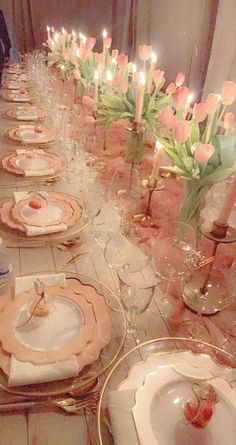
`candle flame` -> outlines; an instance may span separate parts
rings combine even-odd
[[[157,56],[155,52],[152,52],[150,58],[151,58],[151,62],[154,63],[158,62],[157,61]]]
[[[65,29],[62,27],[61,31],[63,35],[66,33]]]
[[[48,33],[50,31],[50,27],[48,26],[46,28]]]
[[[187,98],[187,106],[190,106],[191,102],[192,103],[194,96],[192,93],[190,93]]]
[[[221,94],[217,94],[218,101],[221,101],[222,97]]]
[[[112,64],[117,65],[117,61],[116,58],[112,57]]]
[[[56,32],[54,35],[54,40],[56,43],[59,39],[59,34]]]
[[[137,71],[137,68],[135,63],[133,63],[132,66],[132,72],[134,75]]]
[[[75,37],[76,37],[76,33],[73,29],[72,31],[72,36]]]
[[[108,35],[106,30],[104,28],[102,35],[104,40],[106,38],[107,36]]]
[[[80,55],[80,50],[77,46],[76,51],[76,55],[79,59]]]
[[[63,70],[65,70],[65,65],[61,65],[61,70],[65,71]]]
[[[99,80],[99,72],[97,69],[94,74],[94,80]]]
[[[111,71],[108,70],[106,76],[107,81],[112,81],[113,77]]]
[[[141,85],[145,85],[145,76],[144,72],[140,72],[139,77],[139,81]]]

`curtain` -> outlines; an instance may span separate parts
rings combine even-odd
[[[32,14],[30,0],[13,0],[13,21],[16,38],[17,43],[19,52],[24,54],[34,49],[36,45],[36,43],[33,28],[32,18]]]
[[[211,91],[220,92],[222,84],[224,80],[236,80],[236,5],[236,0],[220,0],[218,10],[216,24],[214,31],[213,40],[209,60],[205,83],[204,87],[203,98]]]
[[[127,53],[130,59],[133,59],[135,55],[136,42],[137,32],[137,22],[138,4],[138,0],[118,0],[120,1],[113,0],[112,9],[112,28],[113,48],[117,48],[120,52]]]
[[[209,56],[209,49],[211,46],[218,5],[218,0],[143,0],[139,0],[138,10],[137,39],[137,44],[147,43],[151,44],[158,57],[158,68],[163,69],[165,73],[167,84],[175,79],[176,73],[183,72],[186,76],[186,82],[194,94],[195,100],[201,97]]]

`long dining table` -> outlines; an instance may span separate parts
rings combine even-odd
[[[68,414],[59,408],[43,406],[17,411],[10,411],[6,413],[1,413],[0,420],[0,445],[88,445],[92,442],[96,425],[96,417],[88,414]],[[7,249],[13,260],[14,276],[20,276],[47,271],[55,272],[60,270],[84,274],[103,283],[116,292],[118,285],[117,273],[107,263],[104,257],[104,247],[109,235],[105,228],[101,233],[100,241],[92,244],[87,241],[88,230],[81,233],[82,244],[72,251],[68,250],[61,250],[56,244],[49,247],[36,247],[32,248],[16,246],[11,241],[5,240]],[[171,335],[165,318],[173,308],[165,306],[163,310],[161,292],[157,286],[155,293],[147,311],[141,316],[146,329],[146,339],[165,337]],[[2,134],[7,130],[16,125],[16,121],[7,117],[6,111],[14,105],[0,98],[0,130]],[[1,168],[0,179],[0,199],[9,196],[14,190],[30,190],[18,184],[15,188],[11,188],[12,177],[4,173]],[[68,183],[61,179],[50,185],[50,190],[68,193],[77,197],[79,191],[75,180]],[[117,224],[117,218],[116,209],[105,201],[103,211],[105,215],[109,215],[109,220],[114,219],[113,224]],[[10,144],[1,135],[0,144],[0,157],[14,147],[14,143]],[[8,394],[0,388],[0,401],[15,400],[14,396]],[[106,373],[98,380],[101,386]],[[86,251],[85,255],[76,257],[79,253]],[[127,352],[127,347],[122,349],[121,354]],[[83,169],[90,168],[84,164]],[[53,148],[57,149],[56,141]]]

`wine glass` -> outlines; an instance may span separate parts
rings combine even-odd
[[[195,247],[195,233],[192,227],[186,223],[178,222],[166,223],[161,229],[156,241],[152,247],[152,252],[153,266],[165,287],[165,293],[161,301],[162,304],[168,304],[168,300],[167,296],[173,284],[175,288],[179,284],[179,280],[188,272],[192,265],[192,258],[196,253],[194,249]]]
[[[128,325],[127,330],[127,336],[125,346],[130,347],[135,339],[136,343],[142,342],[146,338],[142,322],[138,326],[136,323],[137,316],[144,314],[150,304],[154,294],[157,283],[157,278],[154,272],[151,268],[147,268],[147,272],[144,268],[141,272],[130,272],[129,270],[121,269],[117,272],[119,281],[121,301],[127,316]]]

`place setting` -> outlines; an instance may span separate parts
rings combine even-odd
[[[23,396],[26,401],[32,398],[41,398],[58,396],[67,392],[73,391],[78,394],[87,392],[103,371],[111,365],[121,349],[124,340],[125,326],[124,314],[118,299],[105,285],[82,274],[68,273],[45,273],[15,278],[13,293],[13,298],[8,295],[4,296],[6,304],[2,308],[0,316],[1,320],[0,379],[1,388],[10,393]],[[107,305],[106,299],[108,295],[116,310]],[[24,401],[22,405],[15,407],[24,409]]]
[[[6,112],[6,116],[18,121],[37,121],[43,119],[46,115],[45,111],[41,108],[31,105],[26,105],[24,106],[18,106],[14,108],[8,109]]]
[[[42,125],[28,124],[23,124],[16,127],[11,128],[8,130],[4,131],[2,135],[7,141],[16,143],[25,146],[42,146],[46,147],[47,145],[52,143],[56,139],[53,133],[50,129],[46,128]]]
[[[99,404],[98,413],[99,445],[145,444],[162,445],[186,445],[190,443],[197,445],[202,444],[233,445],[236,429],[235,425],[236,415],[236,391],[235,386],[236,370],[217,364],[216,360],[207,354],[201,355],[177,348],[174,342],[177,338],[167,338],[152,340],[134,348],[118,361],[107,378],[103,388]],[[208,350],[213,356],[219,352],[216,347],[208,344]],[[124,364],[131,360],[132,364],[127,375]],[[190,346],[194,340],[186,339]]]
[[[46,152],[42,149],[35,149],[29,150],[21,149],[17,149],[13,152],[4,156],[1,161],[2,167],[2,172],[4,172],[5,182],[2,183],[2,187],[7,189],[19,186],[30,185],[34,186],[40,183],[52,183],[59,179],[64,174],[65,168],[65,161],[63,155],[52,151]]]
[[[24,88],[22,89],[13,90],[5,91],[1,94],[1,98],[5,100],[7,102],[29,103],[33,100],[32,96],[29,91]]]
[[[84,203],[71,195],[57,192],[41,191],[36,192],[13,192],[11,196],[1,199],[0,215],[1,221],[1,231],[8,240],[20,242],[28,240],[32,245],[40,243],[63,241],[72,237],[77,236],[79,232],[85,228],[87,224],[87,212]]]

